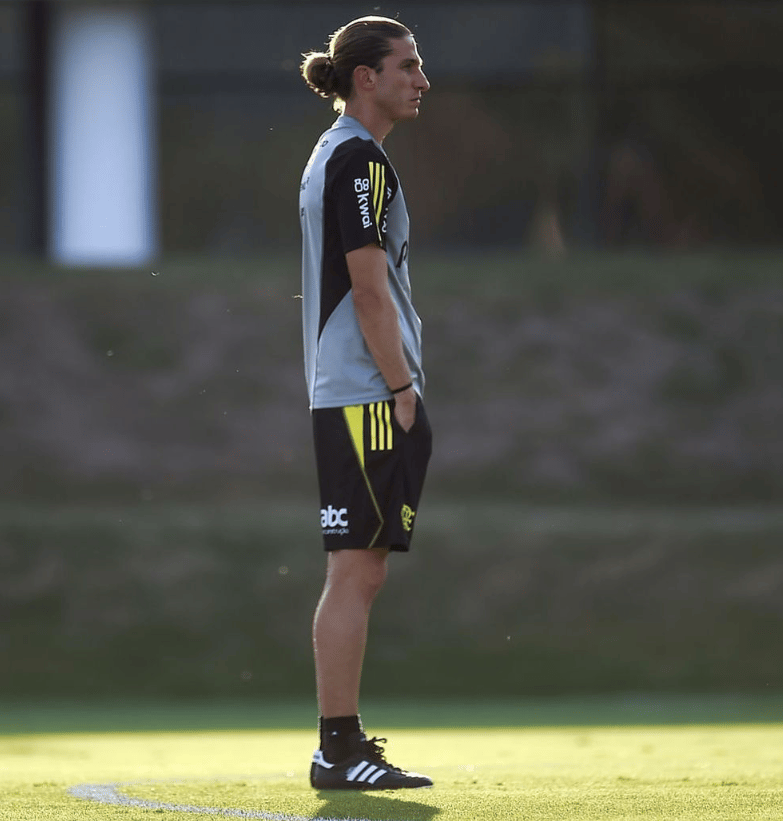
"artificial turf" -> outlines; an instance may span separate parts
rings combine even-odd
[[[754,722],[746,710],[742,722],[732,722],[733,704],[727,701],[724,722],[715,711],[712,723],[681,723],[676,714],[669,723],[665,699],[657,723],[611,724],[611,713],[596,711],[596,723],[566,723],[548,726],[464,727],[471,703],[453,704],[452,726],[390,730],[387,754],[392,763],[432,774],[436,784],[432,790],[376,794],[316,793],[307,784],[308,761],[314,739],[314,731],[270,729],[15,734],[0,737],[0,817],[13,821],[55,818],[59,821],[207,817],[211,815],[274,819],[364,819],[398,821],[486,819],[618,821],[624,819],[699,821],[706,819],[779,819],[783,810],[783,721]],[[96,784],[121,803],[103,803],[74,796],[70,789]],[[384,732],[382,709],[372,715],[378,722],[369,731]],[[576,717],[573,706],[559,715]],[[557,701],[547,703],[557,715]]]

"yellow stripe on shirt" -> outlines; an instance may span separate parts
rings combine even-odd
[[[373,205],[375,213],[376,225],[378,232],[379,240],[382,240],[381,227],[381,222],[383,211],[383,207],[385,188],[385,167],[382,163],[370,162],[369,167],[370,178],[373,195]]]

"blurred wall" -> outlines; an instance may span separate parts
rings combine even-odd
[[[183,20],[180,6],[158,5],[159,36],[166,46],[160,49],[163,227],[166,246],[172,249],[231,252],[298,243],[296,200],[302,167],[318,135],[335,118],[330,105],[314,96],[301,81],[298,70],[302,52],[322,48],[328,35],[344,22],[373,10],[362,3],[222,6],[202,4]],[[418,241],[438,243],[466,237],[469,242],[518,242],[527,230],[538,193],[558,172],[575,179],[578,152],[590,134],[573,135],[590,124],[581,91],[572,87],[559,99],[521,99],[517,87],[538,81],[549,72],[575,80],[590,65],[589,13],[585,2],[537,4],[499,2],[482,7],[480,15],[472,3],[409,3],[379,10],[401,18],[415,31],[434,90],[415,129],[400,128],[386,143],[414,205]],[[525,105],[555,109],[544,113],[548,134],[557,132],[542,181],[530,175],[541,166],[541,122],[525,125]],[[211,37],[207,53],[199,46]]]
[[[150,21],[143,2],[115,4],[60,3],[51,16],[50,56],[47,61],[49,93],[47,102],[50,198],[46,216],[49,225],[48,250],[53,261],[66,264],[126,266],[143,265],[155,255],[156,235],[154,176],[155,123],[152,114],[152,65],[150,43]]]
[[[164,254],[247,254],[299,242],[295,212],[299,172],[318,133],[332,121],[330,107],[309,92],[297,75],[301,52],[322,47],[329,33],[351,18],[371,12],[398,16],[415,31],[433,86],[415,128],[400,127],[388,140],[388,149],[403,180],[420,245],[553,243],[562,234],[567,244],[636,245],[692,248],[708,244],[777,245],[783,220],[783,174],[776,159],[783,130],[783,112],[777,103],[783,74],[783,6],[761,2],[627,3],[581,0],[538,2],[364,4],[299,2],[149,2],[155,36],[152,61],[157,80],[160,227]],[[30,154],[30,116],[37,43],[29,31],[29,4],[20,0],[0,4],[0,251],[22,253],[34,249],[36,157]]]

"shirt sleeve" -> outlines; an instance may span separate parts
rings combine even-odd
[[[334,181],[334,199],[343,248],[345,253],[374,243],[385,250],[387,213],[391,189],[391,171],[380,155],[367,150],[355,150],[348,155]]]

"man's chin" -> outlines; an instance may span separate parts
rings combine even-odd
[[[395,118],[392,122],[402,122],[415,119],[418,117],[419,113],[418,107],[414,108],[410,108],[397,112]]]

